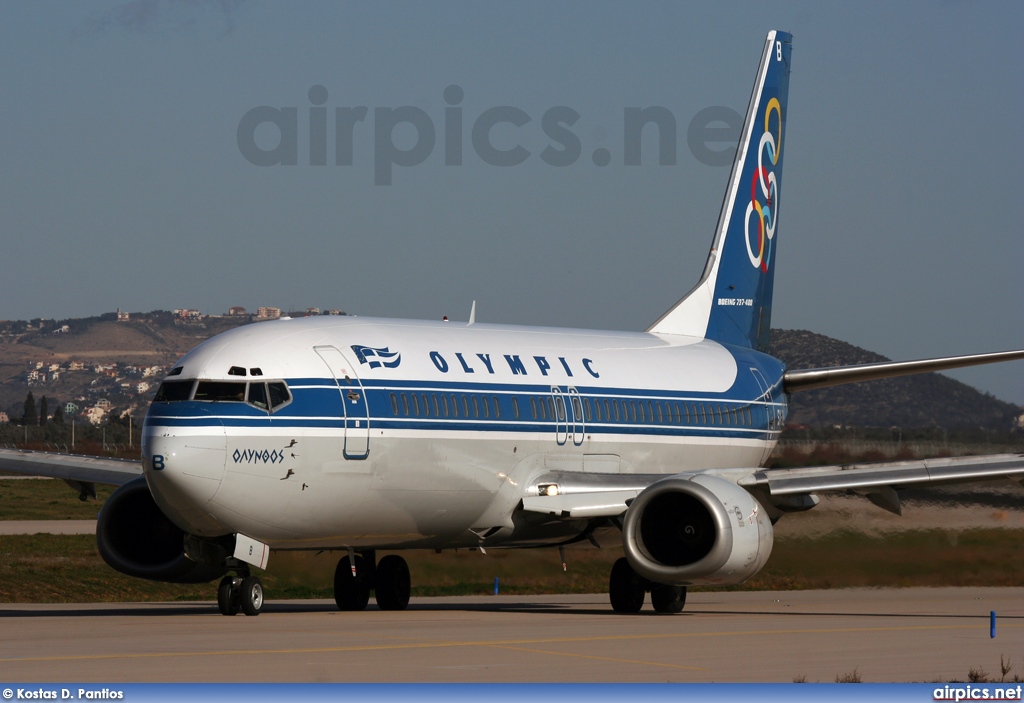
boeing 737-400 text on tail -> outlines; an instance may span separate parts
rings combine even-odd
[[[910,485],[1024,476],[1024,456],[1013,455],[791,470],[761,469],[784,425],[788,394],[810,388],[1024,357],[1024,351],[830,369],[791,370],[767,354],[786,142],[791,36],[775,31],[768,33],[706,267],[696,287],[643,333],[338,317],[288,318],[240,327],[201,343],[178,362],[164,379],[145,420],[141,464],[83,457],[0,450],[0,468],[63,478],[86,494],[97,482],[121,485],[101,509],[97,531],[98,550],[109,565],[126,574],[170,583],[221,580],[217,599],[222,613],[257,615],[263,603],[263,587],[255,573],[275,550],[338,550],[334,597],[342,610],[364,609],[372,591],[380,608],[403,609],[410,599],[410,575],[405,559],[393,554],[376,561],[376,550],[538,547],[621,540],[625,555],[610,571],[610,600],[616,612],[639,612],[649,591],[654,609],[665,614],[682,610],[687,586],[739,584],[757,573],[772,553],[773,523],[784,513],[811,509],[822,491],[854,491],[897,513],[900,489]]]

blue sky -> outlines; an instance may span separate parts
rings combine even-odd
[[[729,169],[702,163],[687,146],[687,125],[705,107],[745,109],[765,33],[774,27],[794,33],[794,47],[773,325],[814,330],[899,359],[1024,347],[1019,198],[1024,189],[1023,5],[1017,2],[780,3],[277,3],[240,0],[135,0],[128,2],[8,2],[0,6],[0,181],[0,319],[80,317],[109,311],[188,307],[221,314],[230,306],[335,307],[360,315],[465,319],[475,298],[480,321],[642,330],[692,286],[702,269]],[[239,124],[248,110],[262,105],[297,109],[297,165],[253,166],[239,147]],[[624,165],[624,107],[664,106],[677,120],[676,164],[659,166],[657,144],[645,134],[641,166]],[[421,109],[435,128],[435,145],[416,166],[393,166],[391,185],[376,185],[375,151],[414,148],[418,134],[408,123],[377,134],[374,110],[404,106]],[[530,155],[517,166],[491,166],[473,149],[471,129],[482,114],[500,105],[518,108],[530,122],[495,126],[490,141],[500,149],[522,146]],[[540,155],[553,142],[541,126],[544,113],[557,105],[574,109],[581,155],[568,166],[550,166]],[[1024,362],[951,373],[1001,398],[1024,404]],[[445,89],[454,84],[462,90],[462,165],[446,166]],[[310,89],[326,89],[327,166],[310,166]],[[369,112],[353,129],[352,165],[335,165],[334,109],[363,106]],[[264,150],[274,147],[277,132],[263,124],[252,137]],[[608,166],[593,163],[596,149],[609,151]]]

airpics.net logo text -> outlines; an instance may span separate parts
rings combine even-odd
[[[532,116],[520,108],[509,105],[495,106],[469,116],[462,105],[466,93],[457,85],[449,85],[442,93],[446,105],[442,114],[433,116],[424,109],[410,105],[396,107],[334,106],[333,123],[329,120],[328,91],[323,85],[313,85],[308,91],[309,106],[301,109],[308,145],[300,143],[300,107],[255,106],[244,114],[237,125],[237,142],[240,153],[249,163],[260,167],[300,165],[325,166],[329,163],[329,141],[333,141],[333,166],[353,166],[357,160],[356,147],[358,131],[372,130],[374,185],[392,185],[395,167],[409,168],[425,163],[440,144],[445,166],[461,166],[469,157],[464,154],[466,142],[479,162],[498,167],[518,166],[535,156],[551,167],[573,166],[584,155],[584,145],[573,129],[582,116],[568,105],[550,106],[540,117],[539,128],[549,143],[536,154],[519,143],[524,130],[538,129]],[[677,164],[677,121],[675,115],[663,106],[623,107],[621,164],[628,166],[641,166],[644,138],[656,141],[658,165],[669,166]],[[693,116],[686,127],[686,143],[691,156],[707,166],[729,166],[733,161],[742,124],[741,114],[726,106],[713,106],[702,109]],[[601,146],[590,151],[591,162],[600,167],[609,166],[614,158],[611,150]],[[413,141],[403,138],[415,134]]]

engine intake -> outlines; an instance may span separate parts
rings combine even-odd
[[[628,509],[623,527],[623,542],[626,556],[635,571],[652,582],[679,585],[732,585],[745,581],[762,568],[771,552],[773,537],[772,527],[764,509],[747,491],[724,479],[709,475],[681,474],[658,481],[641,492]]]
[[[223,575],[228,569],[198,563],[187,558],[184,553],[185,533],[175,525],[160,511],[152,497],[144,477],[138,477],[118,488],[106,501],[100,513],[97,524],[97,545],[101,556],[107,564],[117,571],[131,576],[170,583],[201,583],[210,581]]]

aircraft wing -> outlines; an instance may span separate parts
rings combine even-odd
[[[142,475],[141,461],[12,449],[0,449],[0,470],[34,476],[52,477],[62,479],[80,493],[80,498],[95,497],[95,484],[103,484],[119,486]]]
[[[1024,453],[928,459],[885,463],[840,465],[787,469],[724,469],[677,474],[679,478],[708,473],[732,480],[765,502],[784,512],[807,510],[818,503],[814,494],[832,492],[853,492],[864,496],[883,509],[900,514],[900,504],[897,489],[998,479],[1002,478],[1024,482]],[[631,501],[648,486],[670,476],[662,474],[589,474],[578,472],[555,471],[544,474],[532,482],[522,503],[523,510],[569,518],[617,517],[625,513]]]
[[[669,476],[664,474],[619,474],[589,473],[570,471],[550,471],[533,480],[528,486],[522,502],[522,509],[527,512],[546,514],[564,518],[582,518],[615,517],[624,514],[632,500],[651,484]]]
[[[758,486],[767,489],[771,495],[781,495],[837,491],[857,491],[883,486],[898,488],[928,484],[958,483],[1003,478],[1024,480],[1024,454],[1002,454],[998,455],[953,457],[872,464],[857,464],[787,469],[764,469],[756,472],[750,478],[739,480],[739,485],[746,487]]]
[[[940,458],[869,464],[856,464],[786,469],[763,469],[739,480],[737,484],[756,494],[760,492],[771,502],[784,509],[807,509],[818,502],[811,494],[831,492],[850,492],[863,495],[876,505],[896,514],[901,512],[897,489],[904,488],[975,482],[984,480],[1007,479],[1024,482],[1024,454],[999,454]],[[795,498],[804,502],[792,503]]]

